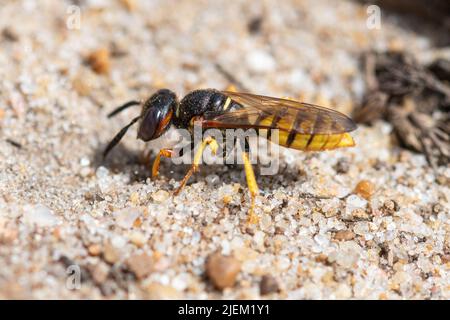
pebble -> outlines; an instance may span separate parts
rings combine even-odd
[[[104,260],[111,264],[113,264],[117,262],[120,258],[120,254],[119,250],[110,243],[108,242],[106,242],[103,249],[103,256]]]
[[[134,11],[136,8],[137,7],[136,0],[121,0],[122,5],[129,11]]]
[[[6,228],[4,228],[0,227],[0,244],[10,244],[14,242],[18,237],[19,233],[19,230],[15,227],[11,227],[13,226]]]
[[[230,195],[225,195],[222,199],[223,203],[226,205],[231,203],[233,199],[232,198]]]
[[[370,181],[366,180],[361,180],[356,186],[353,192],[359,195],[365,199],[368,200],[371,198],[375,191],[375,186]]]
[[[109,266],[104,263],[98,263],[88,268],[90,269],[90,273],[94,282],[98,284],[101,284],[105,282],[109,274]]]
[[[355,211],[358,210],[363,211],[365,208],[367,204],[367,201],[364,199],[356,195],[350,195],[346,200],[346,213],[352,215],[354,210]]]
[[[92,256],[97,256],[101,254],[102,250],[101,246],[97,244],[90,244],[88,248],[88,253]]]
[[[279,285],[277,281],[273,276],[269,275],[264,275],[261,280],[260,285],[260,294],[263,295],[264,295],[277,292],[280,290]]]
[[[210,174],[212,175],[208,175],[205,179],[208,185],[213,186],[215,186],[219,184],[220,180],[219,176],[215,174]]]
[[[123,249],[127,242],[126,238],[120,235],[115,235],[111,237],[111,245],[117,249]]]
[[[51,209],[43,205],[39,204],[34,206],[30,205],[26,205],[24,208],[23,218],[24,222],[31,225],[35,225],[39,227],[50,227],[55,226],[58,222],[58,218],[56,217]]]
[[[132,227],[137,219],[139,218],[141,214],[140,210],[136,208],[128,207],[130,208],[125,208],[114,212],[113,215],[115,217],[116,223],[119,226],[125,229],[128,229]]]
[[[335,233],[334,238],[335,239],[339,241],[346,241],[354,239],[355,235],[354,232],[353,232],[349,230],[340,230]]]
[[[336,172],[340,174],[344,174],[348,172],[350,168],[350,160],[347,158],[340,158],[337,162],[335,168]]]
[[[177,300],[182,298],[182,297],[181,293],[174,288],[170,286],[157,283],[152,283],[146,287],[147,297],[147,299],[154,300]]]
[[[89,54],[87,58],[87,61],[91,67],[96,73],[101,74],[105,74],[109,73],[110,69],[110,53],[108,49],[104,48],[100,48],[100,49],[94,51]]]
[[[153,261],[152,257],[151,257],[145,253],[141,253],[143,254],[134,255],[127,260],[127,264],[129,268],[135,275],[138,279],[142,279],[149,275],[153,270]]]
[[[91,175],[92,173],[92,172],[91,168],[87,167],[83,167],[80,171],[80,175],[83,177],[87,177]]]
[[[145,244],[147,239],[145,235],[141,232],[136,231],[136,232],[131,233],[129,238],[132,243],[138,247],[143,247]]]
[[[388,214],[392,214],[398,211],[400,208],[398,204],[395,200],[386,200],[383,204],[383,208],[386,213]]]
[[[133,192],[130,196],[130,202],[134,205],[138,205],[140,200],[139,194],[137,192]]]
[[[169,197],[170,193],[164,190],[158,190],[158,191],[152,194],[152,198],[154,202],[158,203],[162,203],[166,201]]]
[[[90,160],[86,157],[84,157],[80,159],[80,164],[82,167],[86,167],[90,165]]]
[[[212,283],[217,289],[222,290],[228,287],[234,286],[237,276],[240,271],[241,267],[240,263],[232,256],[224,256],[219,253],[214,253],[207,258],[206,265],[206,273],[208,277]]]
[[[262,50],[256,50],[249,52],[246,56],[246,61],[248,68],[252,71],[256,73],[267,73],[272,71],[275,69],[276,65],[275,59],[271,55],[266,52]]]
[[[356,242],[352,241],[346,241],[340,243],[338,250],[332,253],[328,256],[328,260],[331,262],[335,261],[339,265],[346,268],[352,268],[356,267],[356,264],[359,259],[360,255],[361,248]]]

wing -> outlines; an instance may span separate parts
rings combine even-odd
[[[203,127],[218,128],[244,128],[267,129],[278,129],[281,131],[291,132],[303,135],[322,134],[326,135],[333,134],[340,134],[352,131],[356,129],[355,123],[348,117],[337,111],[315,105],[289,100],[245,93],[223,91],[222,93],[229,97],[235,102],[241,105],[243,108],[227,112],[223,114],[210,117],[206,115],[202,123]]]

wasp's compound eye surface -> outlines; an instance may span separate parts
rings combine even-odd
[[[144,141],[155,139],[162,135],[169,126],[173,112],[177,105],[176,95],[171,90],[163,89],[157,92],[145,102],[143,110],[142,119],[138,131],[138,138]]]

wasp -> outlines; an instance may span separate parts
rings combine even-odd
[[[130,123],[120,130],[107,146],[104,152],[104,157],[118,143],[132,125],[139,121],[137,138],[146,141],[154,140],[167,131],[172,125],[180,129],[188,129],[191,133],[194,123],[200,124],[203,129],[213,128],[221,130],[228,129],[255,129],[258,134],[265,130],[268,135],[264,138],[269,138],[270,130],[278,129],[278,144],[284,147],[307,151],[321,151],[354,146],[355,142],[349,133],[357,128],[355,123],[347,116],[337,111],[316,105],[285,99],[245,93],[208,89],[196,90],[189,93],[179,102],[175,93],[168,89],[160,89],[146,100],[142,102],[134,100],[128,102],[111,112],[107,117],[111,117],[132,106],[142,105],[140,115],[132,119]],[[249,221],[256,221],[257,217],[253,213],[256,197],[259,191],[252,165],[249,159],[249,147],[246,141],[242,158],[251,199],[250,214]],[[180,192],[194,172],[198,170],[204,149],[209,145],[214,154],[219,147],[217,141],[211,137],[205,137],[195,152],[192,165],[176,190],[175,195]],[[152,178],[158,175],[161,157],[169,158],[174,156],[174,149],[164,148],[159,151],[152,165]]]

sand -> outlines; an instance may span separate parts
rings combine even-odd
[[[0,298],[28,298],[159,299],[164,298],[219,299],[450,299],[450,239],[449,235],[450,169],[442,167],[433,172],[422,155],[399,148],[391,137],[392,126],[380,121],[372,127],[361,126],[353,134],[357,147],[321,153],[279,149],[280,172],[272,176],[260,176],[256,167],[261,193],[256,202],[257,225],[247,224],[250,200],[242,167],[203,166],[177,198],[171,194],[188,167],[163,160],[159,180],[151,180],[149,170],[142,162],[144,152],[166,145],[164,140],[147,144],[137,140],[134,127],[104,162],[100,154],[111,138],[140,111],[132,108],[109,120],[105,115],[126,100],[146,98],[159,88],[168,87],[182,96],[194,88],[225,88],[232,84],[260,94],[291,97],[331,107],[348,114],[364,93],[364,80],[358,57],[366,50],[402,49],[412,52],[431,52],[433,44],[425,35],[406,30],[395,17],[383,13],[381,29],[367,29],[367,7],[356,2],[334,1],[82,1],[5,1],[0,11],[0,169]],[[215,263],[206,263],[215,253],[220,256]],[[218,272],[207,268],[223,270],[224,279],[217,279]],[[366,187],[353,191],[362,180]]]

